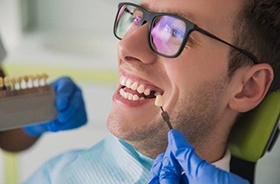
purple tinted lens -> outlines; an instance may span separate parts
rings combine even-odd
[[[186,32],[186,26],[185,22],[175,17],[167,15],[163,15],[165,16],[159,16],[154,19],[151,32],[151,44],[153,48],[153,49],[162,54],[168,56],[173,56],[177,54],[178,53],[183,42],[184,37]]]

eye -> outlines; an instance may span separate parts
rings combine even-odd
[[[175,29],[173,28],[171,33],[173,37],[179,38],[183,38],[184,37],[184,33],[181,31],[177,29]]]
[[[184,36],[184,32],[179,29],[175,28],[173,28],[170,26],[166,24],[164,29],[166,29],[164,30],[173,36],[171,37],[179,38],[183,39]]]

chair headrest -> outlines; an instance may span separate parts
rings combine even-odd
[[[231,132],[229,139],[228,146],[232,154],[236,157],[243,160],[252,162],[256,162],[264,155],[266,151],[270,151],[278,136],[279,132],[280,103],[280,89],[267,95],[263,101],[254,109],[242,115],[238,120],[234,126]]]

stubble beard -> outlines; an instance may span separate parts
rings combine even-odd
[[[171,122],[174,128],[184,133],[191,144],[198,149],[206,144],[216,128],[216,123],[219,119],[217,115],[222,96],[224,95],[226,87],[228,83],[225,79],[222,79],[213,83],[201,84],[193,93],[183,96],[173,110],[168,112],[171,118]],[[120,126],[119,119],[114,116],[115,115],[110,114],[108,121],[110,125],[108,128],[114,135],[126,141],[132,145],[143,154],[152,158],[154,158],[159,154],[165,151],[167,144],[167,138],[168,128],[167,126],[159,114],[151,120],[144,119],[145,123],[141,123],[143,126],[134,127],[124,132]]]
[[[111,113],[108,119],[107,125],[110,132],[117,137],[123,139],[130,144],[134,146],[136,150],[147,156],[151,158],[155,158],[160,153],[165,151],[167,144],[167,137],[168,129],[167,125],[165,125],[160,115],[160,113],[153,118],[155,119],[149,120],[144,119],[142,120],[147,122],[141,122],[142,126],[135,126],[132,128],[124,130],[121,126],[120,120],[115,116]]]
[[[184,97],[184,100],[181,100],[178,106],[182,107],[185,106],[185,109],[181,108],[174,109],[173,121],[176,122],[176,129],[184,133],[189,142],[199,151],[203,147],[211,142],[212,138],[216,136],[218,126],[217,122],[221,120],[220,114],[222,113],[221,108],[221,102],[225,93],[226,88],[228,84],[227,77],[213,83],[206,83],[201,85],[195,90],[196,92],[188,95]]]

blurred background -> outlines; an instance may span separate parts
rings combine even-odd
[[[66,75],[72,77],[82,88],[86,103],[89,119],[87,126],[72,131],[68,131],[57,133],[50,133],[45,135],[38,141],[36,145],[29,150],[16,155],[6,155],[0,154],[0,184],[5,184],[23,181],[39,166],[49,158],[68,149],[81,148],[86,148],[96,143],[107,135],[106,120],[111,104],[111,98],[117,83],[117,70],[116,47],[117,41],[114,37],[112,32],[115,15],[117,8],[118,1],[108,0],[83,0],[81,1],[73,0],[0,0],[0,34],[6,48],[8,55],[3,64],[7,75],[11,76],[15,76],[27,74],[40,74],[43,72],[49,74],[49,82],[53,81],[55,78]]]
[[[57,133],[58,134],[46,134],[32,149],[16,155],[6,155],[0,152],[0,184],[6,184],[19,183],[27,178],[31,173],[48,159],[53,156],[66,150],[73,149],[86,148],[91,146],[99,141],[108,134],[106,127],[106,119],[110,110],[111,102],[111,98],[117,84],[117,63],[116,54],[117,39],[115,39],[112,32],[115,15],[119,1],[112,0],[5,0],[0,0],[0,34],[6,48],[8,55],[3,64],[6,72],[9,76],[16,76],[26,74],[39,74],[43,72],[48,74],[50,82],[58,77],[66,75],[71,77],[79,84],[82,89],[84,94],[89,117],[89,121],[87,125],[76,130]],[[260,184],[266,183],[273,184],[277,184],[280,180],[279,170],[280,166],[280,141],[278,140],[272,152],[266,154],[259,162],[257,166],[256,184]]]

